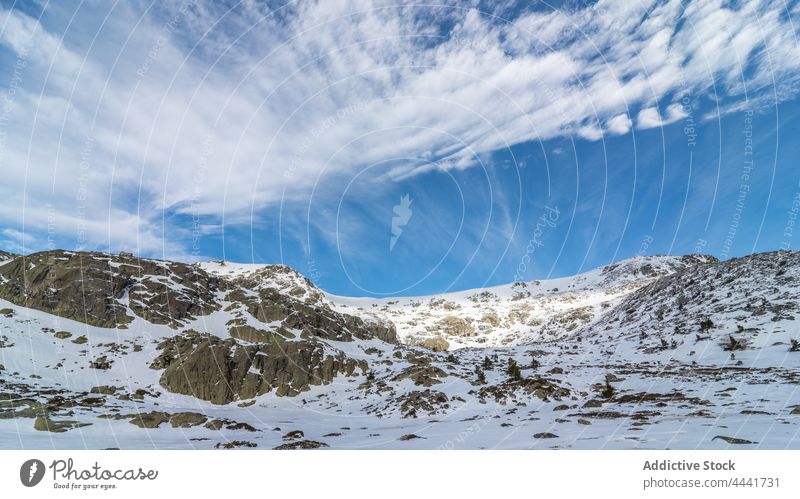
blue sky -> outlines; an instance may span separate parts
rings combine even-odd
[[[791,226],[799,208],[800,170],[798,163],[800,44],[797,39],[798,2],[567,2],[530,8],[516,2],[406,6],[388,2],[178,2],[102,4],[3,2],[0,17],[0,195],[0,248],[26,253],[54,247],[134,252],[148,257],[289,264],[327,291],[347,295],[414,295],[571,274],[635,255],[705,253],[723,258],[798,246],[800,235]]]

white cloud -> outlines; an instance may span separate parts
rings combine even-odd
[[[623,135],[629,132],[633,123],[627,114],[623,113],[615,116],[611,118],[606,122],[606,126],[609,132],[614,135]]]
[[[641,129],[647,129],[662,126],[663,122],[659,112],[655,107],[650,107],[641,110],[637,116],[637,127]]]
[[[687,113],[682,105],[678,103],[672,103],[666,109],[666,116],[662,117],[658,110],[654,107],[649,107],[641,110],[637,116],[637,127],[641,129],[647,129],[671,124],[686,117]]]
[[[43,230],[47,217],[34,213],[49,205],[65,222],[59,228],[69,234],[83,226],[94,242],[149,252],[177,251],[161,218],[165,210],[211,218],[210,225],[243,222],[279,201],[324,197],[331,178],[349,178],[371,165],[386,163],[382,173],[398,178],[436,168],[467,168],[487,153],[526,141],[574,135],[593,140],[627,133],[634,124],[641,129],[667,125],[684,117],[676,96],[685,92],[725,99],[729,109],[746,98],[754,105],[773,99],[772,81],[782,83],[780,99],[793,97],[800,69],[800,51],[782,1],[746,2],[736,11],[714,0],[684,4],[683,0],[622,2],[603,1],[579,10],[529,12],[506,25],[471,8],[397,6],[363,0],[354,2],[298,2],[273,13],[263,3],[249,2],[225,16],[214,3],[202,4],[181,15],[179,2],[159,6],[161,16],[144,16],[131,5],[117,6],[101,31],[105,11],[70,29],[85,36],[65,42],[33,18],[18,11],[0,13],[0,44],[27,63],[3,125],[1,222],[27,226]],[[452,32],[441,33],[444,24],[453,25]]]

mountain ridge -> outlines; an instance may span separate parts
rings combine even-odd
[[[416,448],[458,447],[557,448],[714,448],[730,444],[716,435],[741,438],[769,448],[799,447],[800,401],[794,388],[800,381],[800,252],[781,251],[722,261],[703,256],[634,258],[574,276],[423,297],[373,299],[336,297],[317,289],[311,281],[290,268],[214,262],[192,265],[136,258],[129,254],[78,253],[59,250],[20,257],[0,265],[0,430],[22,432],[27,446],[71,448],[76,445],[105,448],[108,432],[125,448],[148,446],[184,448],[238,440],[269,447]],[[14,448],[16,439],[0,437],[0,445]],[[272,429],[287,426],[308,436]]]

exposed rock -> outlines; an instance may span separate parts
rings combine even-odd
[[[713,441],[717,439],[723,440],[729,444],[735,445],[744,444],[754,444],[758,443],[749,440],[738,438],[718,435],[711,439]]]
[[[289,440],[302,439],[304,436],[304,432],[300,430],[295,430],[287,433],[281,438],[284,440]]]
[[[431,338],[427,338],[419,342],[419,346],[436,352],[440,352],[447,351],[450,347],[449,343],[442,336],[436,336]]]
[[[442,383],[437,378],[447,377],[447,373],[443,370],[437,367],[428,365],[413,365],[406,368],[400,373],[393,377],[391,381],[400,381],[404,379],[411,379],[415,385],[429,387],[435,384]]]
[[[299,441],[283,444],[276,447],[272,450],[286,450],[309,449],[313,449],[329,447],[329,445],[325,443],[314,441],[306,440]]]
[[[218,286],[218,279],[193,266],[179,263],[140,259],[127,254],[114,255],[56,250],[31,254],[0,266],[0,297],[14,303],[100,327],[114,327],[127,325],[133,318],[127,315],[127,309],[120,300],[128,292],[130,308],[137,314],[149,321],[164,324],[174,324],[218,309],[212,295]]]
[[[86,407],[97,407],[101,406],[105,403],[105,399],[101,397],[87,397],[77,402],[78,405]]]
[[[474,327],[466,320],[462,318],[453,316],[447,316],[439,321],[438,326],[443,333],[447,335],[466,337],[475,336],[477,333]]]
[[[558,436],[552,433],[548,432],[540,432],[542,433],[537,433],[533,435],[533,437],[539,439],[543,439],[558,438]]]
[[[112,368],[112,362],[108,360],[106,356],[101,356],[94,360],[89,362],[89,367],[95,369],[106,370]]]
[[[209,419],[202,414],[194,412],[181,412],[172,415],[170,418],[170,423],[173,428],[189,428],[203,424]]]
[[[116,393],[118,387],[106,385],[102,385],[91,388],[90,393],[97,393],[107,395],[112,395]]]
[[[259,431],[251,425],[247,423],[243,422],[231,422],[225,426],[226,429],[231,430],[242,430],[252,432]]]
[[[88,426],[92,423],[82,423],[75,421],[64,420],[58,421],[51,420],[48,416],[38,416],[34,423],[34,429],[38,431],[48,431],[54,433],[60,433],[65,432],[71,429]]]
[[[168,413],[156,411],[150,411],[152,412],[138,414],[134,415],[130,422],[131,423],[141,428],[151,429],[159,427],[163,423],[167,422],[170,418]]]
[[[414,434],[406,434],[401,436],[398,440],[403,441],[405,441],[417,439],[423,439],[425,438]]]
[[[67,339],[73,336],[72,335],[72,334],[66,331],[59,331],[54,334],[55,338],[62,339]]]
[[[214,419],[205,424],[204,427],[211,430],[217,431],[221,429],[224,425],[225,424],[223,420],[218,419]]]
[[[400,397],[400,408],[404,417],[411,417],[416,418],[419,412],[423,412],[431,415],[436,413],[440,410],[449,408],[448,397],[442,392],[427,389],[423,391],[412,391]]]
[[[358,367],[364,373],[367,367],[365,362],[357,362],[348,358],[342,353],[328,354],[323,344],[312,341],[288,342],[284,344],[261,344],[244,346],[231,339],[223,340],[215,336],[190,333],[165,340],[158,346],[163,352],[150,364],[153,369],[165,369],[160,381],[163,387],[172,392],[190,395],[219,404],[226,404],[236,400],[252,398],[275,389],[278,396],[294,396],[308,389],[310,385],[321,385],[330,383],[337,374],[353,375]]]
[[[533,395],[546,402],[552,399],[557,400],[570,396],[571,393],[569,389],[561,386],[554,380],[536,376],[537,377],[526,378],[504,382],[499,384],[481,387],[478,392],[480,399],[491,397],[499,403],[503,403],[517,392],[521,392],[529,395]]]
[[[239,440],[234,440],[234,441],[223,443],[217,443],[215,446],[216,449],[230,449],[246,447],[247,448],[253,448],[257,447],[257,444],[252,442]]]
[[[255,343],[283,343],[286,339],[279,334],[255,328],[249,325],[246,324],[242,325],[235,325],[229,329],[229,333],[232,337],[246,342]]]

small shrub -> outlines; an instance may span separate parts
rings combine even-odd
[[[706,331],[712,328],[714,325],[713,321],[710,320],[712,319],[707,318],[703,320],[699,324],[701,332],[702,331]]]
[[[606,380],[606,382],[605,386],[601,392],[601,396],[604,398],[609,399],[613,397],[616,391],[616,389],[612,386],[608,380]]]
[[[480,367],[476,367],[475,372],[475,373],[477,377],[477,382],[480,384],[486,384],[486,380],[485,373]]]
[[[521,381],[522,379],[521,371],[517,363],[514,359],[509,359],[508,366],[506,371],[511,381]]]
[[[746,350],[747,346],[747,341],[744,339],[737,339],[730,335],[728,340],[722,343],[723,350],[732,352],[735,351]]]

